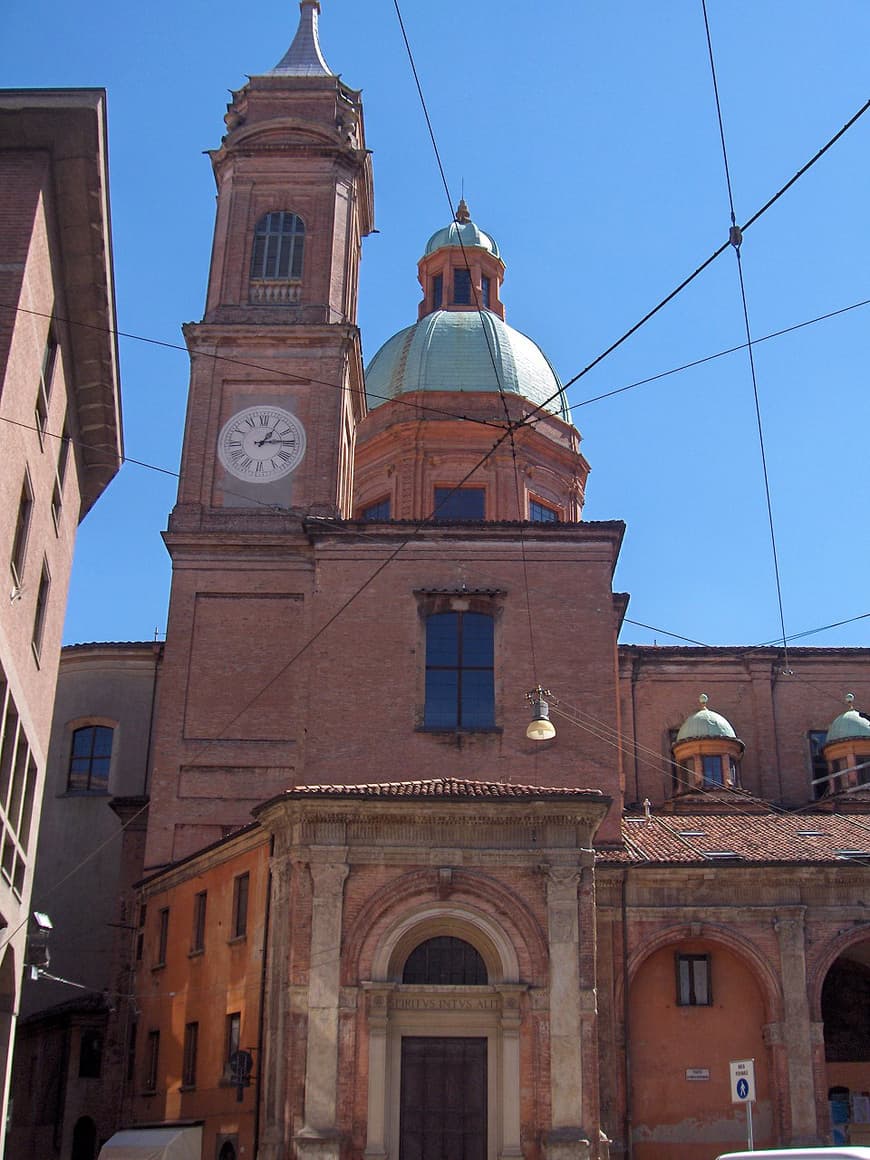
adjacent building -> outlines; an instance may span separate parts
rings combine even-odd
[[[51,915],[47,968],[34,979],[27,976],[22,990],[12,1087],[13,1113],[8,1139],[10,1150],[16,1157],[91,1157],[128,1113],[129,1091],[126,1079],[134,1046],[135,1022],[131,1000],[137,948],[141,951],[138,892],[132,888],[141,876],[148,809],[147,776],[161,644],[149,642],[71,645],[62,650],[38,839],[33,907]]]
[[[0,91],[0,492],[0,547],[5,559],[0,601],[0,922],[0,1114],[5,1120],[12,1038],[27,950],[34,858],[69,577],[77,526],[120,467],[122,451],[107,169],[105,92],[96,90]]]

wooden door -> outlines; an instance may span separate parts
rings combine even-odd
[[[399,1160],[487,1160],[487,1038],[433,1037],[402,1037],[401,1066],[400,1139]]]

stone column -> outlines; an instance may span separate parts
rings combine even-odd
[[[389,995],[395,984],[364,984],[367,996],[368,1056],[368,1106],[365,1157],[369,1160],[387,1160],[386,1140],[386,1110],[387,1042],[389,1014]]]
[[[312,882],[312,913],[308,997],[308,1018],[304,1107],[304,1127],[296,1137],[297,1153],[303,1160],[338,1160],[340,1149],[339,1131],[336,1123],[338,1072],[338,1045],[341,935],[344,882],[350,869],[346,863],[312,861],[309,866]]]
[[[550,969],[549,978],[550,1000],[550,1073],[552,1122],[546,1145],[547,1160],[586,1160],[590,1155],[590,1146],[581,1124],[583,1101],[582,1052],[583,1025],[580,990],[580,952],[578,898],[580,868],[576,865],[549,867],[547,887],[547,904]]]
[[[779,910],[774,925],[779,943],[784,1011],[782,1027],[788,1071],[791,1146],[808,1146],[820,1143],[816,1113],[816,1100],[813,1070],[812,1031],[807,987],[805,943],[805,907],[790,907]]]

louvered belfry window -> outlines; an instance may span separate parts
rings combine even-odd
[[[255,231],[252,258],[251,277],[255,279],[288,281],[301,279],[302,275],[305,229],[302,219],[294,213],[280,211],[267,214],[258,221]]]

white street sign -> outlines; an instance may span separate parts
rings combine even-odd
[[[732,1103],[750,1103],[756,1100],[755,1086],[754,1059],[729,1062],[730,1070],[732,1097]]]

